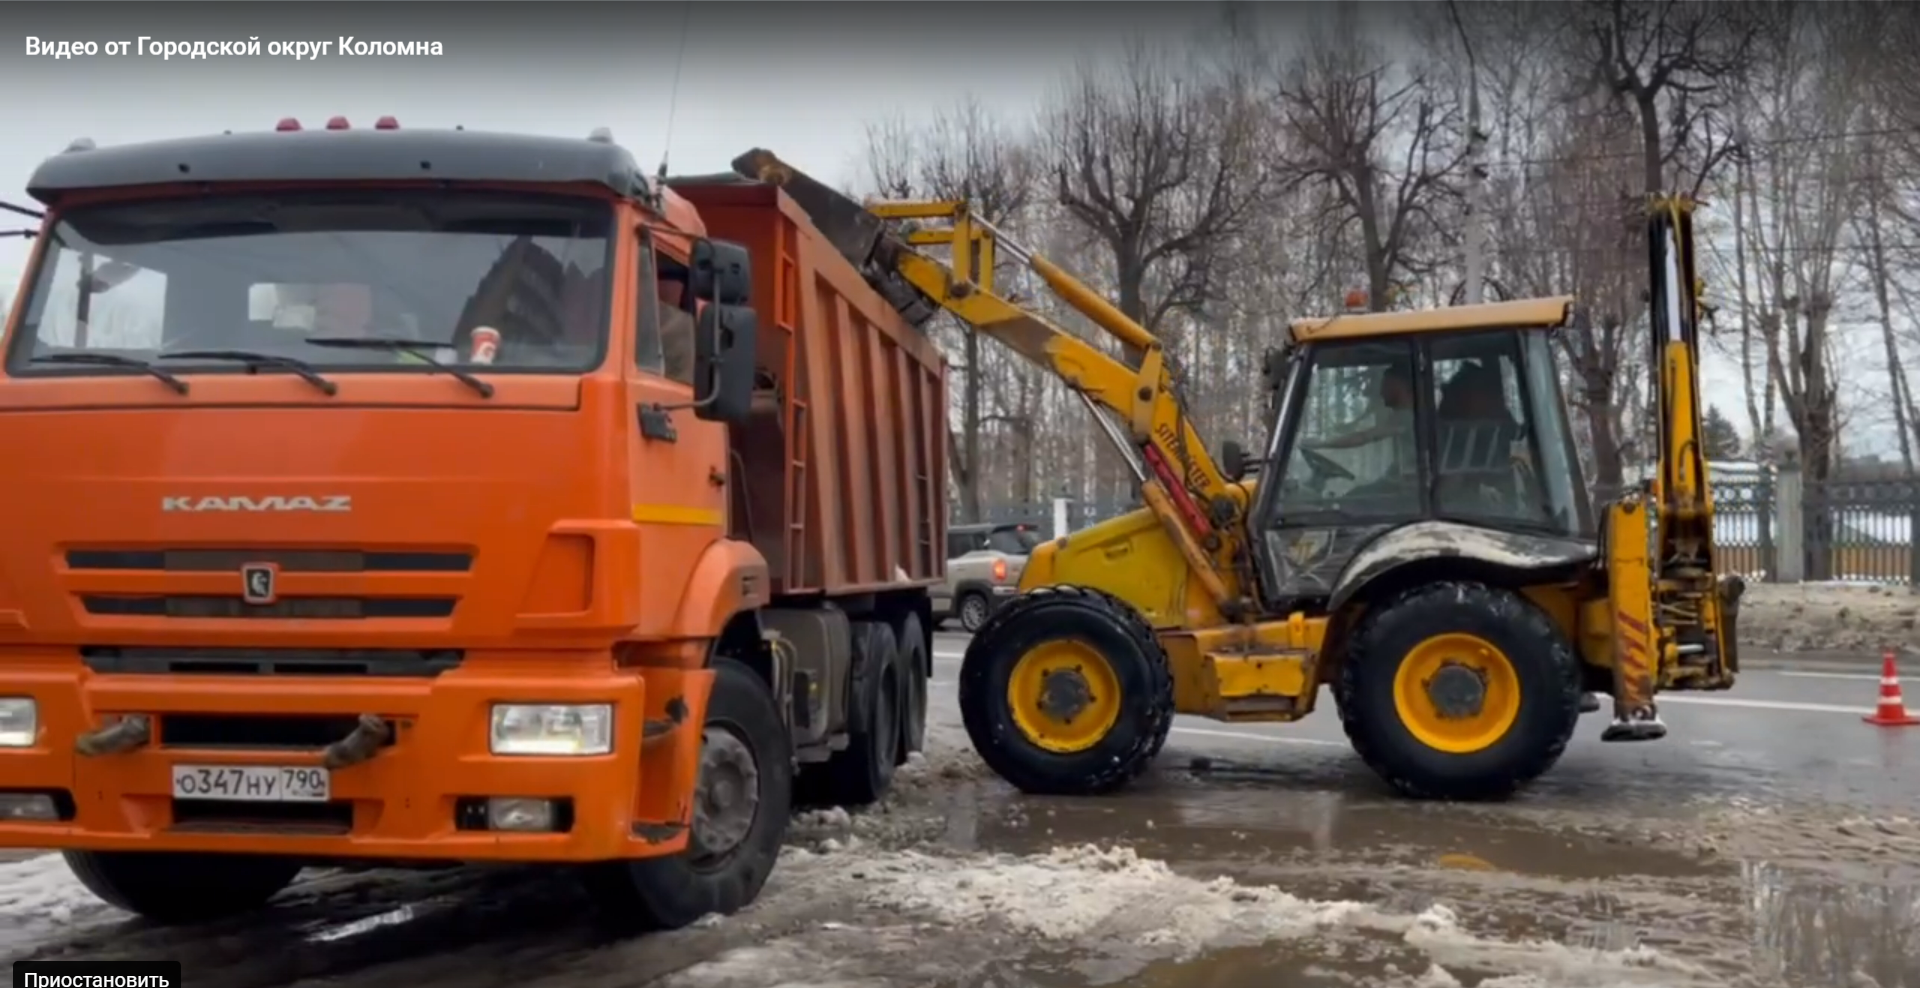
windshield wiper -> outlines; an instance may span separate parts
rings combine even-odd
[[[188,383],[145,360],[108,353],[83,353],[75,352],[37,355],[30,358],[30,363],[96,365],[137,369],[161,381],[181,396],[189,393]]]
[[[157,359],[189,359],[241,361],[247,364],[250,372],[256,372],[263,367],[274,367],[286,369],[313,385],[329,396],[335,395],[338,389],[336,384],[320,375],[310,364],[292,357],[244,350],[224,349],[208,349],[161,352]]]
[[[303,342],[312,346],[376,350],[405,353],[436,369],[446,372],[485,398],[491,398],[495,392],[493,385],[461,369],[438,360],[432,354],[433,349],[447,345],[386,337],[306,337]]]

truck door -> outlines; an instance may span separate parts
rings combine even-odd
[[[686,287],[684,261],[662,252],[649,231],[641,229],[633,296],[634,360],[626,375],[637,427],[629,433],[629,464],[632,518],[644,528],[643,544],[648,570],[647,623],[663,628],[679,602],[679,585],[704,547],[727,533],[727,437],[725,424],[699,420],[687,406],[692,402],[692,313],[683,308],[669,313],[668,298],[678,303]]]

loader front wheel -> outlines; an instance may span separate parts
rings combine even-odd
[[[1034,590],[1013,599],[975,634],[962,661],[958,693],[964,724],[975,749],[992,770],[1025,793],[1053,795],[1092,795],[1116,791],[1142,773],[1163,744],[1173,719],[1172,683],[1167,657],[1150,629],[1128,605],[1100,592],[1080,587],[1060,586]]]
[[[1421,586],[1370,609],[1353,634],[1338,677],[1339,707],[1346,732],[1360,758],[1399,792],[1417,798],[1476,800],[1505,798],[1547,771],[1561,757],[1578,721],[1582,689],[1578,661],[1566,636],[1542,610],[1517,593],[1475,583],[1449,582]]]

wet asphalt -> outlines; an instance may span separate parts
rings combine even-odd
[[[1080,988],[1100,984],[1265,988],[1272,985],[1544,986],[1717,985],[1920,988],[1920,728],[1879,729],[1860,722],[1877,695],[1877,671],[1867,664],[1750,669],[1731,694],[1672,698],[1662,706],[1670,737],[1652,745],[1601,745],[1602,713],[1587,717],[1562,763],[1521,798],[1495,806],[1412,804],[1392,798],[1349,751],[1330,708],[1297,725],[1226,725],[1181,717],[1153,773],[1120,798],[1078,800],[1021,798],[963,753],[953,684],[965,638],[943,634],[936,643],[932,769],[884,811],[797,827],[796,842],[818,853],[784,861],[759,905],[745,914],[665,935],[627,938],[598,924],[572,884],[552,874],[516,869],[311,874],[262,915],[194,929],[151,928],[73,894],[53,860],[0,863],[0,958],[180,958],[195,988],[275,988],[329,984],[423,988],[511,985],[734,988],[816,985]],[[1126,873],[1098,869],[1029,890],[1047,915],[1068,916],[1100,897],[1138,896],[1157,927],[1116,915],[1064,940],[995,916],[1009,901],[982,892],[993,869],[958,879],[930,899],[875,898],[863,889],[942,875],[940,862],[993,853],[1032,858],[1074,845],[1117,846],[1171,864],[1185,898],[1118,882]],[[1273,922],[1283,908],[1245,889],[1264,886],[1315,903],[1354,902],[1400,917],[1447,910],[1439,928],[1352,919],[1247,941],[1221,931]],[[956,919],[955,903],[977,893],[996,908]],[[1222,927],[1175,950],[1169,932],[1210,929]],[[1226,876],[1238,885],[1217,894],[1204,884]]]

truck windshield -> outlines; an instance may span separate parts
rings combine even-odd
[[[422,354],[448,364],[487,363],[489,371],[582,372],[598,365],[607,347],[612,206],[597,200],[470,191],[369,191],[226,194],[115,203],[71,209],[52,226],[30,285],[24,316],[7,354],[10,373],[138,374],[140,363],[155,361],[173,374],[247,371],[231,359],[167,358],[171,352],[244,351],[332,370],[431,371]],[[308,338],[400,341],[392,347],[308,344]],[[90,358],[76,364],[74,353],[130,358],[120,366]]]

